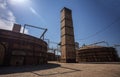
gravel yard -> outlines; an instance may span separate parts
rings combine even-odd
[[[63,63],[53,62],[49,62],[49,63],[45,65],[29,66],[12,67],[0,67],[0,77],[120,77],[120,63],[112,63],[106,64],[108,63],[103,64],[99,64],[93,63],[95,64],[87,63]]]

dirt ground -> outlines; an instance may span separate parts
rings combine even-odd
[[[30,66],[10,67],[0,67],[0,77],[120,77],[120,63],[99,63],[101,64],[97,63],[98,64],[94,63],[65,63],[51,62],[47,63],[49,64],[43,65]]]

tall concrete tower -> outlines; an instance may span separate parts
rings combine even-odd
[[[73,26],[72,15],[72,11],[69,9],[65,7],[61,10],[61,62],[69,63],[76,62],[76,55],[75,48],[74,33]]]

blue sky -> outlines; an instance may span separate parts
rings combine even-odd
[[[120,0],[0,0],[0,25],[1,23],[0,28],[5,29],[11,30],[12,28],[12,24],[14,23],[23,24],[21,25],[27,24],[34,25],[39,27],[43,27],[48,29],[47,33],[45,38],[55,42],[60,42],[60,10],[64,7],[66,7],[72,10],[72,14],[74,27],[75,41],[79,42],[80,46],[81,46],[84,44],[91,44],[95,42],[104,41],[108,42],[110,46],[113,46],[115,44],[120,44]],[[28,28],[26,29],[26,33],[28,33],[33,35],[39,37],[42,31],[36,29]],[[119,50],[119,55],[120,53],[120,47],[117,47],[117,50]],[[54,47],[56,45],[52,45],[51,43],[50,47]],[[99,32],[99,31],[101,32],[96,34],[96,32]],[[105,28],[108,26],[109,26],[107,29]],[[116,22],[113,24],[111,23]]]

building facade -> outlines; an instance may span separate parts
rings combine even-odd
[[[4,66],[14,65],[12,66],[21,65],[30,65],[43,64],[47,63],[47,43],[44,41],[35,37],[34,37],[20,33],[11,31],[4,30],[0,29],[0,65],[6,65]]]
[[[47,60],[50,61],[56,61],[56,58],[55,55],[56,57],[55,53],[49,52],[47,54]]]
[[[75,48],[74,33],[73,25],[72,16],[72,11],[69,9],[65,7],[61,10],[61,62],[67,62],[65,63],[69,62],[67,63],[72,62],[76,62],[76,55]]]
[[[111,47],[107,47],[95,46],[86,46],[84,47],[83,47],[78,50],[77,49],[76,56],[77,54],[76,59],[76,61],[79,62],[114,62],[119,61],[119,56],[118,58],[117,51],[116,52],[115,48]]]

